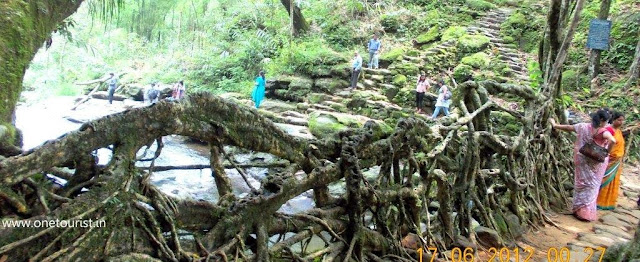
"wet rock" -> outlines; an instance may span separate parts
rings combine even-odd
[[[401,241],[402,246],[409,249],[416,250],[421,246],[421,241],[418,235],[417,235],[413,233],[410,233],[406,235]]]
[[[459,235],[458,234],[455,238],[453,245],[453,247],[457,247],[461,249],[461,250],[465,250],[467,248],[472,248],[474,252],[478,249],[477,245],[467,238],[463,236]]]
[[[487,228],[483,226],[479,226],[475,228],[475,231],[477,238],[478,243],[488,248],[493,247],[497,248],[500,247],[504,246],[502,240],[497,231]]]
[[[525,233],[525,229],[521,226],[520,219],[515,214],[511,213],[510,213],[506,215],[505,220],[509,229],[509,230],[514,238],[517,238],[521,236]]]

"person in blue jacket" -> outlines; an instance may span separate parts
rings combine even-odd
[[[263,71],[259,71],[259,76],[255,78],[256,84],[252,93],[252,98],[255,104],[255,107],[258,109],[265,95],[265,88],[266,82],[265,75]]]

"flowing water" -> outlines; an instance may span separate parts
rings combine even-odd
[[[49,140],[55,139],[80,127],[81,123],[125,110],[125,106],[134,107],[143,107],[144,103],[131,101],[115,102],[111,106],[106,100],[92,99],[74,111],[69,109],[74,105],[74,97],[52,97],[43,101],[29,104],[22,103],[17,107],[16,118],[16,125],[23,133],[23,149],[30,149],[36,147]],[[152,183],[165,193],[183,199],[203,200],[215,203],[219,198],[212,173],[210,168],[198,170],[175,170],[154,172],[151,177]],[[191,142],[185,137],[172,135],[163,137],[164,146],[161,154],[155,162],[155,166],[184,165],[208,165],[210,154],[207,145]],[[315,207],[310,190],[292,199],[281,207],[280,211],[284,213],[298,213]],[[236,169],[227,169],[226,172],[231,181],[234,193],[237,197],[242,197],[250,192],[250,188]],[[244,163],[260,161],[268,162],[276,160],[274,156],[264,153],[255,152],[251,153],[242,153],[233,155],[237,163]],[[246,168],[248,182],[255,188],[260,188],[260,181],[273,171],[266,168]],[[111,150],[104,148],[96,151],[100,164],[107,164],[111,156]],[[146,153],[146,157],[152,157],[156,149],[155,142]],[[292,133],[300,131],[283,124],[283,130]],[[137,166],[148,166],[151,162],[137,162]],[[144,153],[144,148],[137,154],[141,157]],[[52,178],[63,183],[62,179]]]

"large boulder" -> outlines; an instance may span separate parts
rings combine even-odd
[[[396,61],[401,60],[406,51],[404,47],[400,47],[398,48],[394,48],[388,51],[389,52],[384,52],[380,55],[379,59],[381,63],[391,64],[392,63]]]
[[[407,81],[407,77],[405,75],[399,74],[397,75],[395,75],[392,80],[393,85],[400,86],[404,86],[404,83],[405,85]]]
[[[452,40],[456,40],[461,37],[465,35],[467,32],[465,27],[457,26],[451,26],[444,31],[441,39],[444,41]]]
[[[418,75],[419,69],[418,65],[417,65],[413,63],[405,62],[401,62],[403,63],[397,63],[393,64],[390,68],[390,69],[394,75],[395,74],[412,75],[410,76]]]
[[[277,89],[273,90],[273,96],[283,99],[293,101],[302,102],[307,95],[312,92],[313,83],[312,79],[306,77],[294,76],[283,76],[278,81],[282,84],[288,83],[285,89]]]
[[[145,89],[143,85],[135,83],[131,83],[124,86],[122,92],[127,96],[131,98],[136,101],[143,101],[144,97],[144,91]]]

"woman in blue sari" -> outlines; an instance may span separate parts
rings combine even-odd
[[[259,75],[256,79],[255,78],[256,84],[252,93],[252,98],[255,104],[256,109],[257,107],[258,109],[261,103],[261,102],[264,98],[265,94],[265,86],[266,84],[265,75],[263,71],[259,71]]]

